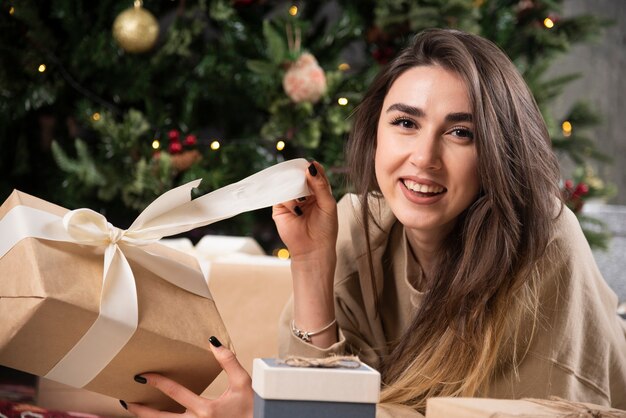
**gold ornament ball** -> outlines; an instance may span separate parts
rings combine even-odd
[[[154,45],[157,39],[159,31],[159,26],[157,21],[151,13],[139,6],[135,5],[135,7],[127,9],[118,15],[113,24],[113,36],[122,48],[129,53],[140,53],[150,50]]]

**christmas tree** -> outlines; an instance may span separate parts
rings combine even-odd
[[[548,104],[575,75],[547,79],[545,74],[555,56],[567,52],[574,43],[590,41],[606,23],[590,15],[561,18],[559,0],[424,0],[301,2],[292,3],[245,0],[139,2],[60,0],[3,2],[0,12],[3,37],[0,43],[0,65],[0,198],[4,199],[14,187],[70,208],[89,207],[104,213],[111,222],[123,228],[150,202],[168,189],[196,178],[203,179],[198,195],[226,185],[277,162],[296,157],[314,158],[326,166],[337,197],[345,193],[343,148],[350,125],[350,115],[375,73],[404,45],[412,34],[427,27],[452,27],[480,34],[499,44],[514,61],[532,89],[548,123],[555,148],[579,164],[575,177],[564,179],[563,189],[567,202],[578,214],[586,199],[611,192],[589,169],[588,160],[604,157],[596,152],[584,129],[599,120],[583,102],[575,104],[567,115],[551,115]],[[269,251],[279,245],[268,210],[238,216],[194,233],[253,234]],[[600,223],[582,218],[591,245],[603,245],[607,240]]]

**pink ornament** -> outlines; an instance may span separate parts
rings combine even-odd
[[[321,98],[326,91],[326,79],[324,71],[319,65],[315,57],[309,53],[303,53],[296,62],[291,65],[287,71],[283,79],[283,88],[287,95],[296,103],[305,102],[310,102],[315,103]]]

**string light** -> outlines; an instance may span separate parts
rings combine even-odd
[[[282,151],[285,147],[286,144],[285,143],[283,140],[279,140],[276,144],[276,148],[278,151]]]
[[[276,256],[280,259],[285,260],[289,259],[290,255],[289,251],[285,248],[281,248],[276,252]]]
[[[152,143],[152,147],[154,150],[158,150],[160,147],[160,141],[158,139],[154,139]]]
[[[41,74],[42,73],[46,71],[46,65],[44,64],[40,64],[38,68],[38,70]]]
[[[12,15],[14,14],[15,10],[15,9],[12,5],[9,10],[9,14]]]
[[[211,141],[210,148],[215,151],[219,149],[220,147],[220,142],[217,140]]]
[[[568,121],[567,120],[562,123],[562,132],[565,137],[567,137],[571,136],[573,127],[572,128],[572,124]]]
[[[553,20],[548,17],[546,17],[543,22],[544,26],[549,29],[553,28],[554,26],[555,25]]]
[[[348,104],[348,99],[344,97],[340,97],[338,100],[338,104],[341,106],[344,106]]]
[[[341,71],[346,71],[350,69],[351,68],[349,64],[347,63],[341,63],[340,65],[339,63],[338,69]]]
[[[101,117],[100,113],[96,112],[92,114],[92,118],[94,121],[98,121],[102,118]]]
[[[298,12],[298,7],[296,5],[292,5],[289,9],[289,14],[292,16],[296,16]]]

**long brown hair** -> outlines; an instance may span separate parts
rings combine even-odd
[[[445,239],[422,303],[402,339],[392,345],[390,355],[382,360],[381,372],[386,385],[382,395],[382,401],[401,402],[423,410],[427,398],[433,396],[473,396],[485,387],[505,358],[514,362],[515,355],[505,355],[505,347],[516,346],[516,321],[537,308],[534,286],[534,267],[544,254],[551,235],[558,196],[559,169],[542,116],[527,85],[507,56],[491,42],[478,36],[453,30],[433,29],[418,34],[410,45],[382,70],[373,82],[355,113],[353,129],[346,150],[351,179],[361,200],[365,232],[372,220],[367,194],[380,194],[374,171],[377,125],[384,99],[394,81],[405,71],[416,66],[437,65],[455,73],[465,82],[472,108],[481,190],[478,197],[460,216],[453,231]]]

